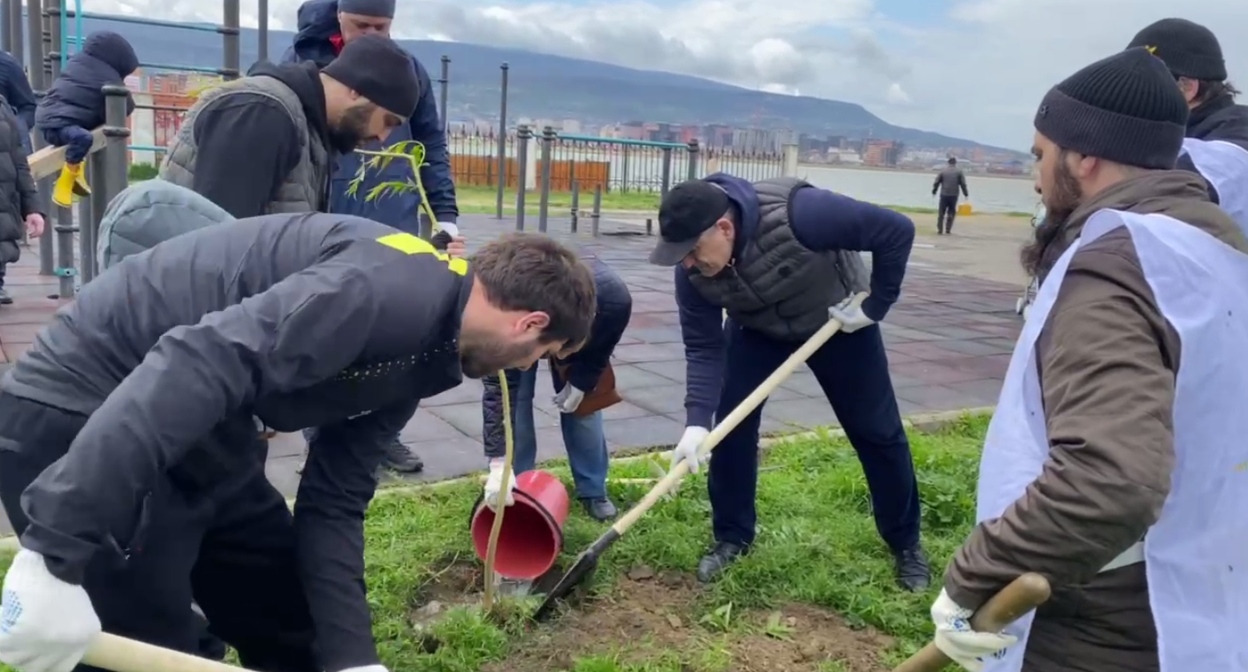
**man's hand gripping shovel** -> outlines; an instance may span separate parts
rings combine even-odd
[[[1014,580],[975,611],[970,620],[971,629],[978,632],[998,632],[1025,614],[1046,602],[1051,594],[1050,584],[1042,575],[1027,572]],[[894,669],[893,672],[940,672],[953,662],[951,658],[941,651],[933,641]]]
[[[672,492],[688,472],[688,465],[682,461],[664,475],[639,503],[618,519],[609,529],[578,556],[577,560],[548,594],[533,616],[534,620],[543,621],[551,614],[556,603],[565,597],[588,576],[597,565],[600,557],[662,498]],[[751,413],[793,372],[839,331],[842,325],[837,320],[830,320],[789,357],[741,403],[711,431],[699,449],[699,458],[703,458],[712,450]],[[858,305],[868,295],[864,292],[854,296],[853,305]]]

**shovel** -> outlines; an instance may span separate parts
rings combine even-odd
[[[1027,573],[1020,576],[991,598],[974,613],[970,621],[971,629],[980,632],[998,632],[1023,615],[1047,601],[1051,594],[1050,584],[1043,576],[1033,573]],[[933,643],[929,643],[917,653],[895,668],[893,672],[939,672],[953,661]]]
[[[95,637],[82,660],[82,664],[116,672],[248,672],[242,669],[220,662],[203,658],[102,632]]]
[[[533,616],[536,621],[545,620],[553,610],[554,605],[566,596],[587,577],[597,565],[600,557],[663,497],[676,487],[688,471],[688,464],[682,460],[664,476],[643,498],[639,503],[621,517],[601,536],[579,555],[576,561],[548,594]],[[700,461],[750,414],[793,372],[839,331],[842,325],[838,320],[830,320],[791,355],[741,403],[710,432],[698,449]],[[852,305],[857,307],[868,294],[862,291],[853,298]]]

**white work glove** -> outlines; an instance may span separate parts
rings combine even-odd
[[[986,659],[998,659],[1003,656],[1005,649],[1017,642],[1017,637],[1002,633],[977,632],[972,630],[969,621],[973,612],[958,605],[948,596],[944,589],[931,607],[931,616],[935,625],[935,633],[934,642],[939,649],[965,670],[972,672],[980,672],[984,667]]]
[[[436,228],[441,231],[444,231],[453,238],[460,235],[457,225],[450,222],[442,222],[440,221],[436,223]],[[359,668],[362,669],[369,669],[367,668]]]
[[[4,579],[2,605],[0,609],[0,661],[22,672],[68,672],[80,663],[91,642],[102,630],[101,623],[83,586],[67,583],[53,576],[48,570],[43,555],[23,548],[16,555]]]
[[[339,671],[341,672],[389,672],[384,665],[376,664],[378,665],[374,665],[355,667]]]
[[[846,299],[839,304],[828,309],[829,318],[837,320],[842,324],[841,331],[845,333],[850,333],[877,323],[862,312],[861,303],[856,306],[851,305],[853,301],[853,296]]]
[[[705,427],[691,426],[686,428],[680,440],[672,452],[671,460],[669,469],[673,469],[682,461],[687,462],[690,473],[697,473],[700,467],[698,452],[699,448],[710,432]]]
[[[561,413],[569,414],[575,412],[585,397],[585,392],[577,388],[570,384],[565,384],[563,388],[555,396],[553,400],[554,404],[558,407]]]
[[[484,488],[484,504],[492,510],[497,511],[499,502],[503,501],[505,506],[510,506],[514,504],[513,490],[515,485],[515,473],[510,474],[505,492],[503,492],[502,480],[505,463],[504,458],[495,458],[490,460],[489,467],[489,473]]]

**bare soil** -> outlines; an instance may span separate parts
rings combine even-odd
[[[730,672],[817,672],[824,662],[836,659],[847,672],[878,672],[888,670],[881,655],[892,646],[893,639],[874,630],[854,628],[836,614],[810,605],[788,604],[772,611],[705,615],[706,609],[697,609],[700,591],[692,576],[677,572],[655,572],[641,565],[628,572],[610,591],[580,601],[547,624],[533,626],[505,661],[484,667],[483,672],[547,672],[571,669],[578,658],[594,655],[613,655],[622,663],[641,664],[665,656],[680,655],[688,670],[696,669],[697,658],[712,650],[728,658]],[[412,619],[417,627],[431,623],[448,607],[480,603],[482,580],[479,564],[455,560],[439,571],[418,594]]]

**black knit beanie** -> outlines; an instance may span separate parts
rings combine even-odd
[[[1034,120],[1035,129],[1062,148],[1126,165],[1154,169],[1169,169],[1174,167],[1182,145],[1189,111],[1183,95],[1163,63],[1143,48],[1133,48],[1113,55],[1085,67],[1051,89],[1041,102]]]
[[[421,94],[420,85],[413,58],[391,39],[377,35],[366,35],[354,39],[347,43],[337,58],[322,69],[323,73],[353,90],[383,108],[403,118],[410,118],[413,114]]]
[[[1188,20],[1177,18],[1166,18],[1153,23],[1141,30],[1129,43],[1128,48],[1143,47],[1162,60],[1173,75],[1199,80],[1221,82],[1227,79],[1228,75],[1221,47],[1215,35],[1207,28]]]

